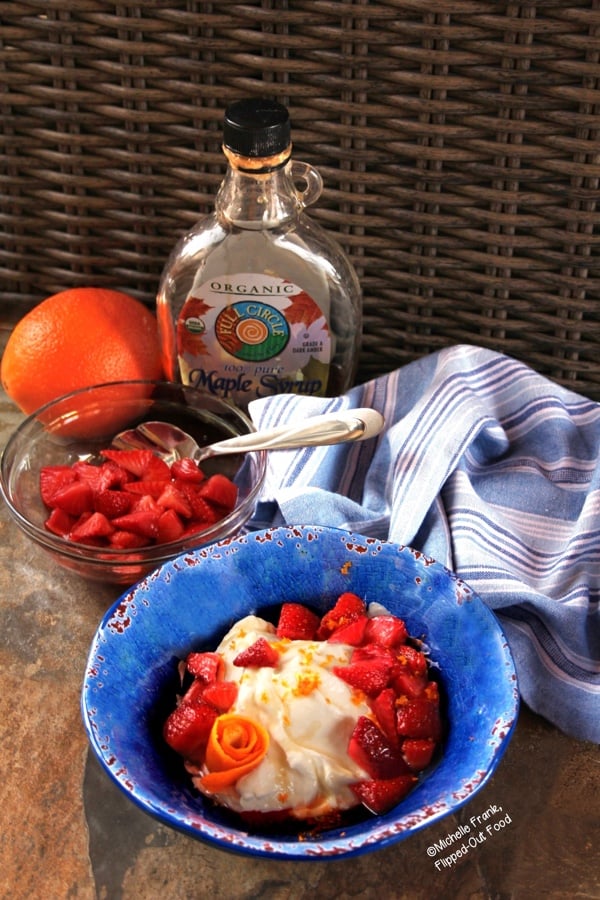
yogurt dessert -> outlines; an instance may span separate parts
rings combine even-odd
[[[252,821],[294,819],[315,823],[362,804],[376,814],[385,812],[405,796],[434,757],[442,735],[438,685],[432,677],[426,656],[408,634],[404,622],[374,603],[368,606],[355,594],[341,594],[333,608],[321,618],[304,605],[284,603],[276,625],[252,615],[236,622],[214,651],[191,653],[181,665],[182,691],[162,730],[167,743],[182,756],[195,788],[216,802]]]

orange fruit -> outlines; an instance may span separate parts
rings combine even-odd
[[[155,315],[139,301],[126,294],[114,290],[91,287],[69,288],[41,302],[20,320],[9,337],[1,363],[0,378],[7,395],[26,413],[31,413],[46,403],[74,390],[113,381],[140,379],[158,380],[164,377]]]

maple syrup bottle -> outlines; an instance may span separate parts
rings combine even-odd
[[[353,383],[361,331],[361,301],[358,277],[340,246],[303,211],[321,195],[322,179],[314,167],[291,159],[290,119],[286,108],[271,100],[246,99],[230,104],[224,118],[223,150],[229,164],[215,201],[215,209],[179,241],[167,262],[159,284],[157,310],[166,373],[171,380],[191,384],[245,408],[251,400],[279,393],[329,397],[343,392]]]

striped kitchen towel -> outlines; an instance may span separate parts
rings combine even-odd
[[[364,406],[381,410],[387,422],[380,437],[363,443],[269,453],[267,481],[251,525],[255,529],[284,523],[331,525],[413,547],[445,564],[467,582],[497,615],[515,658],[522,698],[532,709],[572,736],[600,743],[600,404],[561,388],[514,359],[476,347],[456,345],[330,399],[280,395],[251,402],[250,415],[258,428],[297,422],[310,415]]]

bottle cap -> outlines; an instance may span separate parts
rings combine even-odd
[[[270,157],[281,153],[290,145],[291,130],[288,110],[276,101],[267,99],[250,98],[237,101],[228,106],[225,113],[223,133],[224,146],[233,152],[246,157],[261,158]]]

